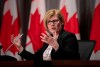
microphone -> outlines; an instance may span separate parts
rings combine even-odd
[[[6,55],[6,53],[14,44],[13,43],[6,49],[5,53]],[[21,38],[23,34],[22,34],[17,38],[20,39]]]

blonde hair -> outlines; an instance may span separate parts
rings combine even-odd
[[[44,18],[44,25],[47,30],[48,28],[47,27],[48,19],[54,16],[54,15],[58,15],[57,16],[60,21],[60,22],[64,24],[64,19],[61,12],[59,11],[61,10],[55,9],[50,9],[52,10],[48,10],[45,15]]]

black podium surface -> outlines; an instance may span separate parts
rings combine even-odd
[[[0,61],[17,61],[17,59],[13,57],[6,55],[1,55],[0,57]]]
[[[50,63],[53,65],[49,66],[45,65],[47,66],[43,66],[45,67],[100,67],[100,61],[87,61],[73,60],[54,60]],[[34,61],[2,61],[4,62],[0,62],[0,67],[38,67],[36,66],[34,66]],[[37,65],[40,67],[42,67],[41,65]]]

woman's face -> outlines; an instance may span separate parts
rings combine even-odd
[[[55,32],[59,34],[62,27],[62,24],[56,15],[54,16],[49,19],[48,20],[47,26],[49,31],[50,31],[50,33],[54,34]]]

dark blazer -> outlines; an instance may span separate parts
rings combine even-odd
[[[59,45],[59,49],[56,51],[53,49],[51,53],[51,56],[52,60],[61,60],[59,59],[64,60],[79,60],[80,58],[79,51],[78,47],[79,49],[78,44],[78,42],[75,35],[71,33],[64,30],[62,30],[61,33],[60,33],[57,41]],[[19,55],[26,59],[27,60],[42,61],[43,61],[43,53],[48,46],[48,44],[44,43],[42,48],[38,50],[35,54],[32,54],[27,51],[24,49]]]

